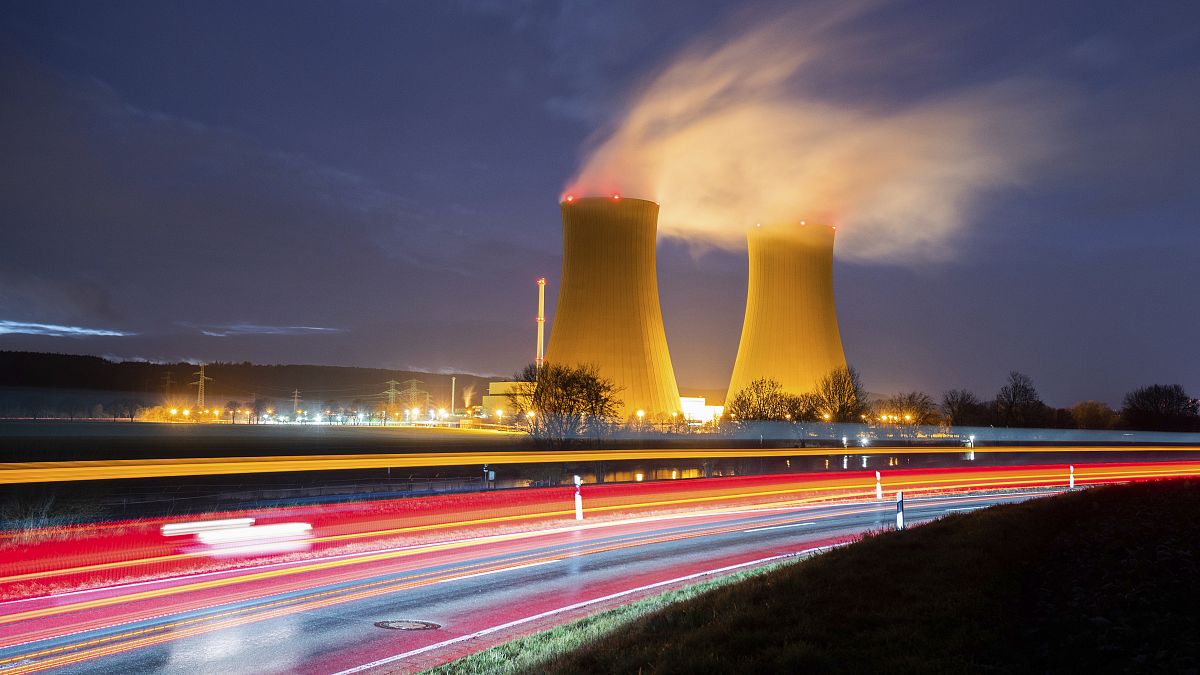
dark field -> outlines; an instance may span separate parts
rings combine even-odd
[[[1200,481],[1189,480],[1108,487],[950,517],[909,531],[872,536],[855,545],[712,592],[648,616],[579,651],[555,659],[537,670],[556,673],[835,672],[920,673],[933,672],[1197,672],[1200,656]]]

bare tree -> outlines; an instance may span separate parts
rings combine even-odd
[[[976,395],[966,389],[955,389],[947,391],[943,394],[941,410],[945,417],[948,424],[952,426],[962,426],[983,425],[987,424],[987,407]]]
[[[784,392],[780,383],[773,379],[762,378],[753,381],[734,395],[726,407],[725,412],[731,419],[747,421],[770,420],[785,420],[789,414],[788,395]]]
[[[818,413],[821,420],[833,422],[860,422],[865,411],[865,391],[858,373],[854,368],[844,367],[832,371],[821,379],[815,393]]]
[[[881,416],[894,417],[894,422],[915,425],[928,425],[937,424],[939,420],[937,407],[931,397],[923,392],[915,391],[895,394],[880,401],[878,405],[878,412]]]
[[[1027,427],[1036,426],[1043,422],[1047,416],[1047,406],[1041,401],[1030,377],[1017,371],[1012,371],[1007,382],[998,392],[995,403],[998,421],[1005,426]]]
[[[508,398],[519,420],[533,437],[553,447],[563,447],[584,438],[598,439],[605,434],[618,417],[617,389],[611,380],[600,377],[593,366],[567,366],[544,362],[540,368],[534,364],[527,365],[514,379],[517,383],[508,394]]]
[[[805,421],[817,419],[818,400],[812,392],[796,395],[784,391],[781,384],[775,379],[763,378],[752,382],[734,395],[725,409],[725,413],[731,420],[746,421]]]

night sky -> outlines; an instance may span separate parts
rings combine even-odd
[[[551,312],[560,269],[559,197],[644,84],[680,55],[792,11],[792,3],[596,2],[56,2],[37,0],[0,6],[0,347],[147,359],[357,365],[509,375],[534,356],[536,277],[547,276]],[[1015,179],[978,191],[938,254],[861,255],[840,240],[834,282],[846,355],[875,393],[967,387],[989,398],[1014,368],[1030,374],[1047,402],[1065,406],[1088,397],[1116,404],[1127,389],[1154,382],[1181,383],[1195,396],[1200,384],[1200,5],[1192,2],[937,2],[867,4],[851,26],[838,28],[839,49],[809,68],[808,92],[836,108],[887,110],[989,82],[1032,82],[1023,104],[1054,100],[1057,118],[1044,152]],[[668,339],[681,390],[724,389],[735,358],[745,299],[745,252],[664,235],[659,242],[659,274]],[[895,223],[894,231],[920,233],[922,222]]]

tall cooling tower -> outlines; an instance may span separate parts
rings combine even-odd
[[[846,363],[837,321],[832,280],[832,263],[835,228],[820,225],[795,225],[763,225],[752,228],[748,234],[749,278],[746,310],[739,348],[726,400],[727,405],[737,393],[757,378],[776,379],[788,393],[812,392],[821,378],[834,369],[844,367]]]
[[[590,364],[596,366],[601,376],[611,379],[620,390],[618,397],[623,401],[622,415],[626,418],[640,410],[649,415],[679,411],[680,399],[667,346],[661,314],[656,271],[656,234],[659,205],[651,201],[623,198],[567,198],[561,203],[564,243],[562,278],[547,353],[548,362],[570,365]]]

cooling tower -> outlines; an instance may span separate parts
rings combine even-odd
[[[656,271],[656,234],[659,205],[651,201],[615,197],[603,198],[566,198],[561,204],[564,244],[562,277],[547,353],[548,362],[570,365],[590,364],[596,366],[601,376],[611,379],[619,389],[624,419],[640,410],[649,415],[679,411],[680,400],[666,341],[661,314]]]
[[[754,380],[764,378],[776,379],[788,393],[812,392],[821,378],[831,371],[846,365],[837,322],[832,280],[832,259],[835,229],[824,225],[795,225],[763,225],[752,228],[748,235],[749,275],[746,311],[738,352],[726,400],[727,405],[736,394]]]

